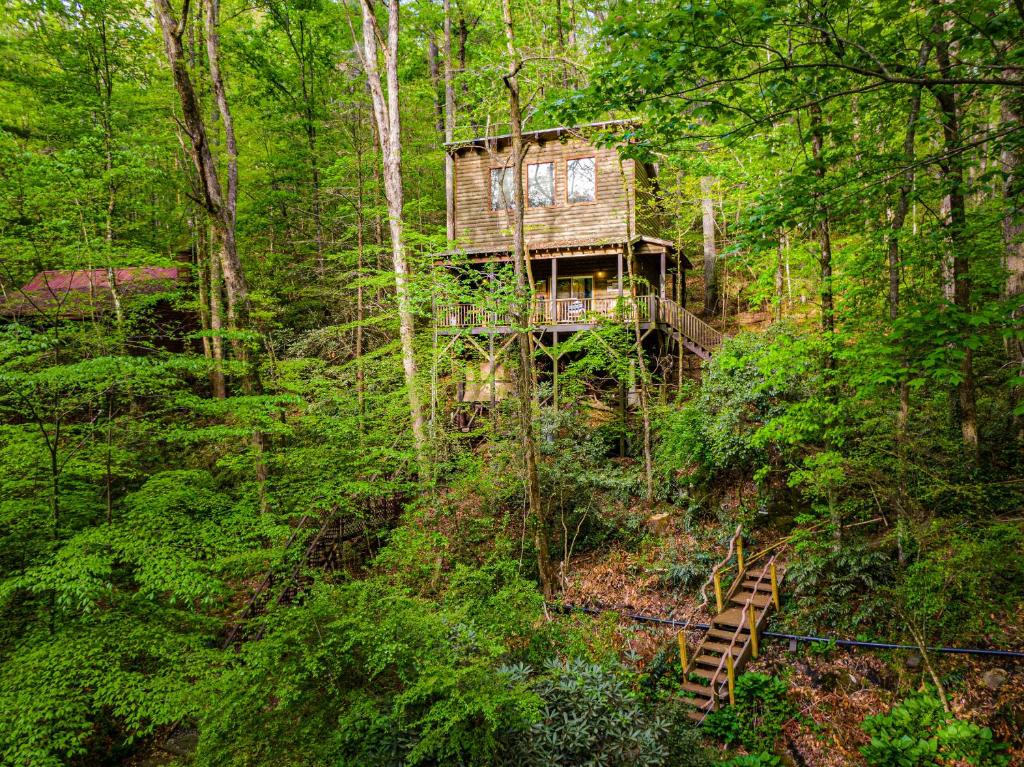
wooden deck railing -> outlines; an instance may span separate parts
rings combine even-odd
[[[722,334],[671,299],[663,298],[658,301],[659,314],[658,321],[675,329],[685,337],[709,353],[717,349],[722,344]]]
[[[645,323],[653,321],[671,328],[680,334],[705,359],[722,344],[722,334],[671,299],[648,295],[634,298],[626,297],[559,298],[553,301],[549,298],[536,298],[531,309],[530,323],[535,326],[565,326],[591,324],[602,318],[631,323],[638,316],[639,321]],[[493,328],[508,327],[512,325],[509,313],[487,311],[473,304],[463,303],[440,308],[437,313],[438,328]]]
[[[658,299],[654,296],[639,296],[634,301],[628,297],[618,298],[564,298],[552,300],[547,298],[535,299],[531,312],[531,323],[537,325],[563,325],[590,324],[602,318],[630,321],[634,320],[634,312],[639,312],[640,322],[648,322],[658,316]],[[439,327],[463,328],[472,327],[504,327],[512,323],[508,312],[488,312],[472,304],[463,303],[439,308],[437,314]]]

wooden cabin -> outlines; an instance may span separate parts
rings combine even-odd
[[[592,328],[599,322],[632,320],[637,312],[644,332],[658,330],[675,340],[679,355],[684,348],[706,359],[721,340],[719,334],[686,310],[685,272],[691,265],[666,236],[665,218],[657,204],[657,168],[623,156],[617,148],[596,145],[593,139],[599,133],[628,127],[628,121],[523,132],[526,149],[522,173],[525,202],[524,227],[534,298],[531,325],[542,350],[557,344],[562,335]],[[457,248],[441,255],[441,266],[461,270],[462,279],[485,285],[503,262],[511,262],[514,217],[511,136],[506,134],[446,144],[454,165],[454,230]],[[437,306],[435,321],[439,335],[501,335],[511,332],[507,316],[489,310],[484,300],[477,303],[450,303]],[[631,290],[629,278],[631,257],[635,284]],[[496,360],[486,362],[493,371]]]

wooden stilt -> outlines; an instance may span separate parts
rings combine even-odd
[[[714,574],[714,585],[716,602],[717,612],[720,613],[723,611],[723,602],[721,580],[720,572],[716,570]]]
[[[739,575],[742,579],[745,569],[742,534],[737,539],[737,558]]]
[[[681,668],[681,672],[685,674],[688,666],[687,647],[685,632],[684,631],[680,631],[677,636]]]
[[[780,603],[777,578],[776,565],[774,561],[770,565],[770,575],[772,591],[772,600],[776,610],[780,610]]]

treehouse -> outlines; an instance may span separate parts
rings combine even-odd
[[[691,264],[665,236],[665,218],[658,206],[656,168],[591,140],[597,133],[626,126],[626,121],[568,128],[562,127],[524,133],[525,153],[522,170],[525,239],[533,299],[530,326],[539,347],[553,359],[556,377],[558,360],[551,352],[566,335],[594,328],[599,322],[639,322],[642,334],[680,357],[685,349],[706,360],[721,341],[719,333],[686,310],[685,275]],[[456,142],[445,145],[454,165],[454,231],[458,249],[440,255],[441,266],[455,271],[463,284],[479,286],[472,301],[441,301],[434,311],[437,334],[467,336],[482,348],[479,336],[487,336],[487,367],[492,379],[501,372],[492,348],[513,331],[507,313],[488,297],[488,285],[500,296],[503,285],[495,284],[502,265],[512,261],[512,229],[514,222],[514,175],[510,134]]]

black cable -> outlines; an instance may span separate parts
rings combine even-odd
[[[846,647],[861,647],[870,649],[919,650],[919,646],[900,644],[862,641],[764,631],[759,635],[763,637],[785,639],[811,643],[832,643],[837,646]],[[711,627],[707,624],[691,623],[671,619],[627,613],[611,609],[602,609],[553,603],[546,603],[548,607],[563,612],[580,612],[596,615],[606,612],[613,612],[635,621],[696,630],[707,630]],[[1019,659],[1024,659],[1024,651],[1020,651],[974,648],[936,647],[926,647],[926,651],[944,654],[957,654]]]

